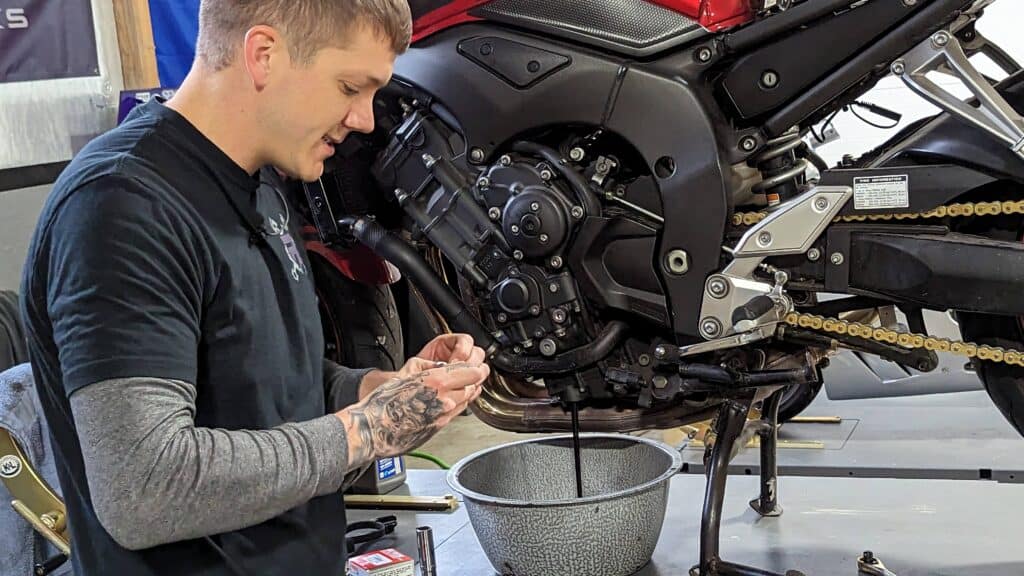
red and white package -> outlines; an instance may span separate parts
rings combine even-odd
[[[413,559],[394,549],[384,549],[365,554],[349,559],[348,566],[348,576],[414,576],[414,563]]]

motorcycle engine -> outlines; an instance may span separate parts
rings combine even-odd
[[[533,139],[517,142],[490,164],[479,158],[465,158],[462,137],[436,116],[424,110],[407,110],[403,120],[392,130],[386,147],[379,155],[373,170],[375,180],[393,195],[413,224],[414,233],[437,247],[460,275],[460,298],[477,316],[511,360],[500,368],[531,380],[540,375],[549,393],[564,398],[566,394],[594,399],[637,396],[644,374],[619,373],[643,354],[628,351],[623,319],[651,321],[650,335],[667,326],[668,315],[656,270],[651,263],[659,225],[660,199],[651,180],[619,169],[620,158],[577,144],[579,137],[570,138],[566,155]],[[629,339],[639,350],[650,350],[651,338],[643,342]],[[629,201],[620,198],[631,184]],[[578,162],[584,157],[593,158],[589,163]]]

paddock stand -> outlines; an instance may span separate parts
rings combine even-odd
[[[690,576],[805,576],[800,572],[792,570],[782,574],[726,561],[720,557],[720,529],[729,463],[735,442],[743,430],[753,399],[752,390],[749,395],[726,401],[720,410],[715,425],[716,439],[706,464],[707,481],[700,534],[700,564],[690,569]],[[778,516],[783,512],[777,501],[777,418],[784,387],[764,400],[761,420],[753,423],[760,438],[760,496],[751,502],[752,508],[763,516]]]

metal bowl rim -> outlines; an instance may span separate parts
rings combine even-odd
[[[582,505],[619,499],[643,493],[670,479],[678,473],[683,464],[682,454],[671,446],[663,442],[652,439],[621,434],[593,433],[580,434],[580,439],[603,438],[618,440],[626,440],[636,443],[642,443],[659,449],[671,458],[671,464],[663,473],[656,478],[625,490],[587,497],[555,500],[529,501],[516,500],[486,495],[466,488],[458,479],[459,474],[466,465],[489,453],[515,446],[553,440],[572,439],[572,434],[540,437],[507,443],[481,450],[463,458],[449,470],[446,480],[450,487],[467,499],[501,507],[526,508],[564,507],[570,505]]]

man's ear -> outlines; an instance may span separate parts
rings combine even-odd
[[[245,36],[243,51],[243,61],[254,88],[258,91],[263,90],[269,82],[274,68],[280,68],[287,58],[284,39],[280,33],[272,27],[264,25],[259,25],[249,29]]]

